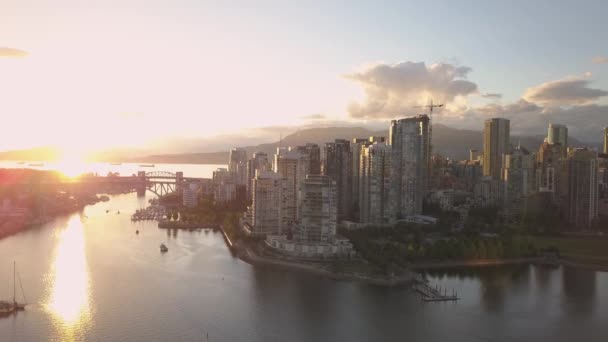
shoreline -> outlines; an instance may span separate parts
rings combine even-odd
[[[598,272],[608,272],[608,265],[603,265],[583,263],[575,261],[573,261],[565,259],[560,259],[560,265],[565,266],[571,267],[588,270]]]
[[[416,270],[439,269],[445,268],[478,267],[525,264],[543,263],[543,259],[536,257],[530,257],[528,258],[497,259],[482,259],[460,260],[436,262],[428,262],[414,263],[409,266],[410,269]]]
[[[294,262],[259,256],[248,248],[237,246],[237,254],[238,258],[254,266],[267,266],[292,270],[299,271],[326,277],[335,280],[357,281],[369,284],[381,286],[408,286],[421,279],[418,273],[410,271],[401,276],[376,278],[362,275],[346,273],[336,273],[320,267]]]
[[[421,272],[428,270],[489,267],[507,265],[521,265],[525,264],[540,265],[551,265],[542,258],[537,257],[504,259],[484,259],[461,261],[431,262],[425,263],[411,264],[404,275],[392,277],[376,277],[347,273],[339,273],[328,270],[324,268],[297,262],[276,259],[269,257],[260,256],[247,247],[236,245],[236,256],[243,261],[255,266],[268,266],[278,268],[288,269],[326,277],[335,280],[356,281],[369,284],[381,286],[410,286],[417,282],[423,281]],[[608,266],[581,263],[562,259],[558,259],[555,265],[562,266],[579,268],[599,272],[608,272]],[[229,246],[230,250],[234,247]]]
[[[14,218],[0,222],[0,240],[20,233],[28,230],[33,227],[37,227],[48,223],[59,217],[72,214],[81,211],[86,207],[90,205],[95,205],[98,203],[108,201],[103,199],[104,196],[96,196],[95,200],[89,199],[88,201],[84,201],[73,207],[64,207],[55,211],[54,213],[45,216],[27,217],[20,217]]]

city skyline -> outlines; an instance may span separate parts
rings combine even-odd
[[[0,147],[0,280],[0,341],[350,341],[462,341],[479,340],[557,341],[603,341],[608,334],[608,215],[608,53],[601,34],[608,31],[608,3],[595,0],[481,1],[418,0],[288,1],[132,0],[0,0],[0,114],[4,122]]]
[[[421,113],[412,107],[425,104],[431,97],[447,106],[435,114],[434,122],[456,127],[480,130],[482,121],[493,116],[511,119],[513,134],[539,134],[552,122],[568,125],[571,137],[599,139],[607,111],[608,59],[589,32],[607,31],[600,14],[606,12],[605,4],[589,2],[584,5],[561,3],[535,7],[522,2],[515,6],[443,3],[439,12],[430,5],[412,3],[388,4],[380,10],[369,3],[352,3],[346,13],[336,3],[313,6],[268,3],[264,6],[235,6],[204,3],[155,1],[144,7],[133,1],[98,4],[90,8],[63,1],[33,9],[20,2],[4,0],[0,17],[6,29],[0,32],[0,70],[3,74],[0,90],[4,95],[3,111],[17,127],[28,127],[30,134],[10,133],[0,150],[56,144],[77,154],[89,149],[138,145],[174,137],[202,137],[230,133],[235,139],[254,136],[273,137],[296,127],[339,126],[385,127],[385,121]],[[471,40],[484,42],[484,48],[470,49]],[[111,140],[93,133],[112,130]],[[50,132],[43,128],[57,122],[63,123]],[[517,21],[519,25],[492,25]],[[562,22],[585,24],[561,26]],[[336,17],[336,21],[323,20],[327,16]],[[195,126],[183,122],[203,122]],[[542,24],[535,19],[542,14]],[[158,124],[171,120],[171,125]]]

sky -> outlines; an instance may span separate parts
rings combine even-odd
[[[434,121],[455,127],[481,130],[484,118],[509,117],[513,133],[544,134],[549,122],[567,124],[571,134],[585,141],[599,140],[601,127],[608,126],[608,45],[602,40],[608,30],[608,1],[341,1],[266,1],[124,0],[86,1],[0,0],[0,114],[4,122],[0,150],[26,148],[51,144],[76,151],[122,146],[141,146],[152,141],[175,138],[203,138],[218,135],[265,138],[270,141],[296,127],[343,126],[388,127],[388,120],[420,113],[429,100],[447,105],[434,114]]]

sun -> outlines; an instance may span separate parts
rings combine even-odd
[[[72,178],[77,178],[85,172],[84,155],[74,150],[67,150],[67,149],[63,151],[61,159],[58,160],[55,165],[57,170],[67,177]]]

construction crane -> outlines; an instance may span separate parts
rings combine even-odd
[[[434,104],[432,99],[430,99],[429,104],[422,106],[416,106],[413,108],[428,108],[429,112],[429,135],[428,139],[429,139],[427,147],[428,158],[428,162],[427,169],[430,174],[432,174],[432,164],[431,159],[432,155],[432,124],[433,124],[432,120],[432,116],[434,108],[440,108],[444,106],[444,104]],[[426,181],[429,182],[430,178],[429,176]]]
[[[429,108],[430,118],[432,121],[432,115],[434,107],[435,108],[440,108],[444,106],[444,104],[433,104],[433,100],[431,99],[429,102],[429,104],[422,106],[416,106],[413,108]]]
[[[433,121],[432,120],[432,116],[434,108],[440,108],[444,106],[444,104],[433,104],[433,100],[431,98],[428,105],[420,106],[416,106],[413,108],[428,108],[429,112],[429,159],[430,157],[430,147],[432,139],[432,125]]]

